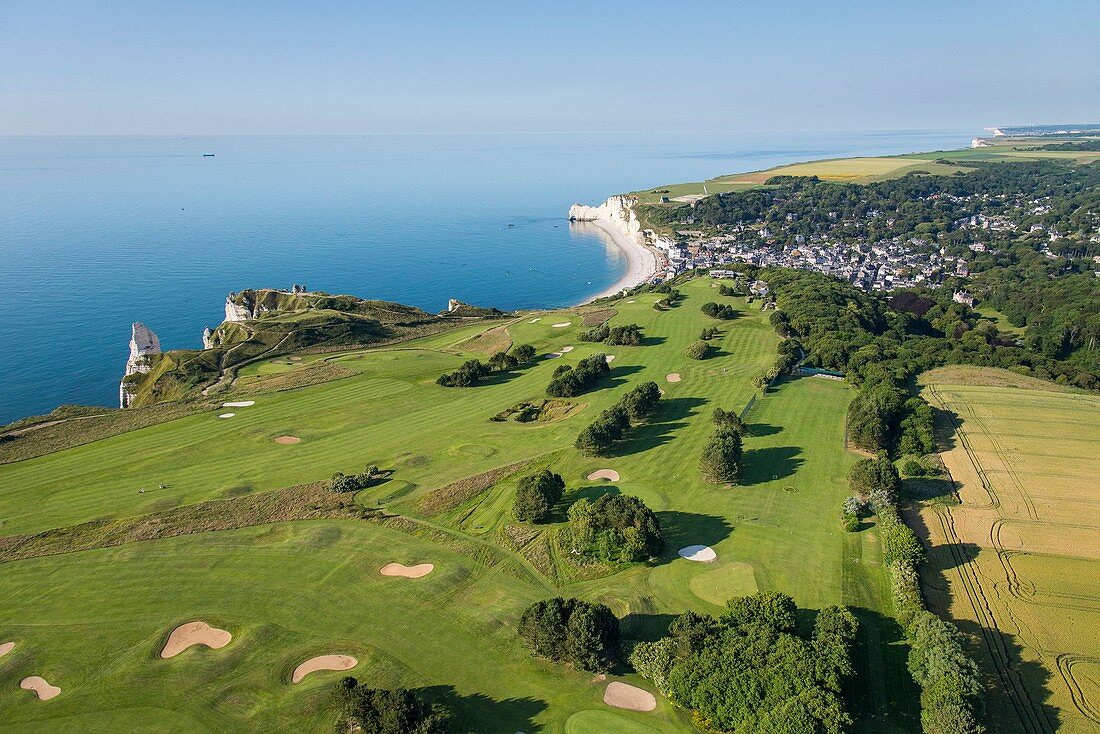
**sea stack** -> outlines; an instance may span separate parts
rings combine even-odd
[[[130,406],[134,396],[127,378],[134,374],[150,372],[151,365],[147,355],[159,354],[161,350],[159,339],[153,331],[140,322],[134,322],[132,326],[132,335],[129,345],[130,351],[123,379],[120,384],[120,407],[124,409]]]
[[[214,346],[213,341],[213,330],[208,325],[204,330],[202,338],[203,348],[206,349],[210,349]]]

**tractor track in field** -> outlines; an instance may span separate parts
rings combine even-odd
[[[1100,658],[1067,654],[1060,654],[1056,659],[1058,669],[1070,693],[1073,704],[1077,711],[1086,718],[1100,725],[1100,708],[1086,696],[1073,672],[1073,667],[1081,663],[1100,665]]]
[[[1018,671],[1013,664],[1005,639],[1007,635],[1001,630],[981,578],[981,573],[963,551],[954,527],[954,521],[949,508],[937,507],[935,512],[947,543],[945,545],[958,572],[962,587],[981,631],[981,639],[993,664],[995,673],[1007,695],[1023,731],[1027,734],[1053,734],[1054,730],[1041,708],[1032,698]]]

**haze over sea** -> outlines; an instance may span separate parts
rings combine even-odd
[[[14,137],[0,138],[0,422],[49,411],[63,402],[116,406],[118,382],[125,364],[131,321],[142,321],[159,335],[163,348],[200,348],[203,326],[220,324],[226,294],[249,287],[283,287],[302,282],[312,289],[403,302],[434,311],[446,309],[448,297],[506,309],[574,305],[614,283],[626,269],[626,258],[599,234],[572,230],[564,218],[571,202],[598,203],[611,194],[811,159],[957,148],[967,144],[974,130],[844,133],[417,135],[334,137]]]

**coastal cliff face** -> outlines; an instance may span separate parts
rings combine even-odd
[[[124,376],[120,384],[120,407],[124,409],[130,405],[134,397],[134,386],[130,376],[137,374],[144,374],[150,371],[151,365],[148,355],[161,354],[161,348],[159,339],[153,331],[141,323],[135,321],[132,325],[132,335],[129,345],[130,351],[125,370]]]
[[[638,200],[634,197],[618,195],[609,198],[602,204],[598,206],[574,204],[570,207],[568,218],[572,221],[585,221],[589,222],[598,221],[606,223],[614,227],[635,242],[641,244],[642,240],[642,229],[641,224],[634,210]]]
[[[256,317],[253,311],[255,304],[237,294],[232,293],[226,298],[225,309],[225,321],[232,322],[239,322],[251,320]]]

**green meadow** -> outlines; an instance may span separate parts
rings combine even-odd
[[[186,534],[0,563],[0,641],[17,643],[0,661],[0,731],[319,731],[336,721],[330,693],[343,673],[319,671],[292,685],[291,670],[315,654],[346,653],[360,661],[350,674],[373,686],[407,686],[454,709],[457,732],[693,732],[689,717],[659,696],[657,710],[643,714],[610,708],[602,700],[605,683],[590,674],[531,659],[514,634],[521,610],[531,602],[559,594],[606,602],[620,618],[625,638],[651,639],[683,611],[718,612],[726,599],[760,590],[781,590],[809,611],[834,603],[850,604],[863,622],[857,658],[863,681],[851,702],[858,732],[914,732],[920,729],[898,629],[892,618],[877,530],[843,534],[839,519],[847,469],[858,457],[843,450],[846,407],[854,394],[843,382],[807,377],[784,379],[748,410],[743,477],[733,488],[706,484],[696,466],[716,407],[740,411],[755,397],[751,380],[774,362],[777,338],[758,306],[719,296],[712,280],[700,277],[681,286],[685,299],[667,312],[652,308],[661,295],[648,293],[613,302],[612,324],[640,323],[646,336],[643,347],[609,347],[577,341],[586,309],[527,313],[506,323],[483,322],[386,348],[256,363],[243,371],[239,383],[334,362],[347,376],[302,388],[246,395],[255,405],[205,412],[0,467],[0,558],[12,535],[44,533],[64,537],[64,527],[95,521],[168,513],[205,501],[233,501],[377,465],[393,475],[353,498],[359,507],[385,511],[363,519],[305,519]],[[517,466],[549,466],[567,480],[559,518],[572,500],[612,492],[636,495],[658,514],[668,545],[658,562],[620,568],[578,567],[555,541],[556,526],[523,526],[509,515]],[[489,419],[522,401],[541,401],[553,368],[600,351],[614,355],[611,376],[579,397],[565,418],[527,424]],[[607,458],[585,458],[572,448],[578,431],[632,387],[650,379],[664,390],[660,408]],[[501,343],[534,344],[540,356],[536,363],[469,388],[439,388],[434,379]],[[169,660],[158,654],[174,627],[195,619],[229,631],[233,640],[221,650],[194,647]],[[690,361],[683,351],[709,325],[721,329],[712,358]],[[419,580],[381,576],[377,570],[389,562],[434,564],[436,570]],[[27,675],[40,675],[63,692],[43,702],[18,686]],[[733,303],[740,317],[718,323],[698,310],[710,300]],[[719,556],[710,564],[679,559],[679,547],[708,544]],[[608,677],[653,690],[647,682],[623,669]],[[619,481],[585,479],[598,468],[617,471]],[[278,436],[299,437],[297,445],[275,444]]]

